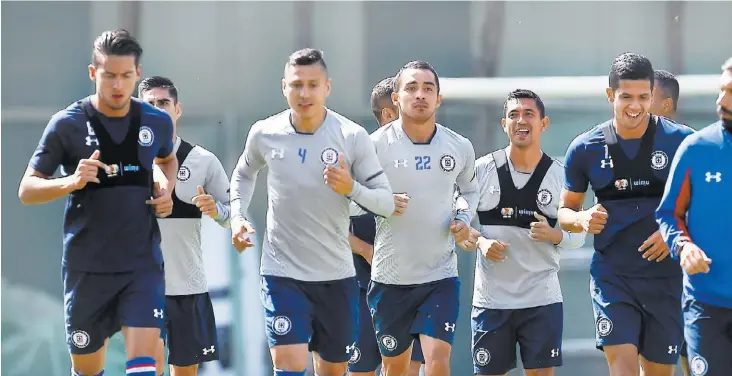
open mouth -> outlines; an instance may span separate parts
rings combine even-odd
[[[633,119],[636,119],[638,118],[643,114],[640,112],[635,113],[626,111],[625,114],[627,116]]]
[[[524,137],[529,135],[528,134],[530,133],[530,130],[528,129],[520,129],[516,131],[516,135]]]

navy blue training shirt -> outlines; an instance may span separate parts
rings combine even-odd
[[[73,174],[80,159],[89,158],[95,150],[101,150],[100,160],[112,168],[107,172],[99,171],[100,184],[90,183],[83,189],[73,192],[67,197],[63,229],[63,254],[62,265],[72,270],[103,273],[128,271],[162,264],[159,230],[153,208],[145,202],[152,195],[152,170],[155,157],[166,158],[173,152],[173,125],[168,113],[133,97],[130,112],[122,118],[109,118],[95,110],[87,97],[58,112],[51,118],[29,163],[31,168],[46,175],[53,175],[59,165],[64,176]],[[86,113],[82,106],[83,102],[88,104]]]
[[[624,140],[619,137],[611,120],[596,126],[575,138],[568,148],[565,160],[565,188],[570,191],[584,193],[590,184],[598,200],[608,211],[608,221],[601,233],[594,236],[595,251],[590,269],[593,276],[620,275],[631,277],[675,277],[681,275],[679,264],[669,257],[661,262],[647,261],[638,250],[642,243],[658,229],[654,213],[661,199],[670,164],[679,145],[685,137],[694,132],[691,128],[662,117],[651,116],[647,131],[641,139]]]

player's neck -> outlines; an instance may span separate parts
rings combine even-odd
[[[303,118],[299,116],[296,112],[292,111],[291,113],[290,120],[293,126],[298,133],[302,133],[309,134],[315,133],[324,122],[327,115],[325,107],[320,107],[320,113],[315,116],[308,118]]]
[[[121,109],[113,109],[106,105],[104,101],[100,101],[97,93],[91,97],[91,103],[94,108],[100,113],[107,117],[112,118],[123,117],[127,115],[129,111],[131,102],[129,102]]]
[[[626,129],[628,128],[618,126],[616,120],[613,120],[613,124],[616,130],[618,136],[622,139],[638,139],[642,137],[645,133],[648,127],[651,115],[647,112],[644,117],[639,126],[633,129]]]
[[[433,116],[424,122],[418,122],[401,115],[402,123],[402,129],[409,139],[414,143],[428,143],[435,133],[436,129],[436,124]]]
[[[541,160],[543,153],[539,145],[534,145],[524,148],[520,148],[512,144],[506,149],[507,155],[516,171],[526,173],[532,173]]]

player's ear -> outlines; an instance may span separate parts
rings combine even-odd
[[[175,106],[175,110],[178,117],[180,117],[182,114],[182,108],[183,106],[181,102],[177,101],[176,105]]]
[[[96,71],[96,67],[92,64],[89,64],[88,68],[90,80],[94,82],[95,80]]]
[[[542,132],[546,130],[550,123],[550,119],[548,116],[544,116],[541,121],[542,123],[542,129],[541,127]]]
[[[398,106],[399,104],[398,100],[399,98],[397,92],[392,92],[391,95],[392,103],[394,106]]]
[[[136,71],[136,82],[139,82],[141,79],[142,73],[141,64],[137,64]]]
[[[614,90],[611,88],[606,88],[606,93],[608,100],[609,103],[613,103],[614,101]]]
[[[662,106],[665,112],[669,113],[673,111],[673,102],[672,98],[665,98],[662,103],[663,103]]]
[[[287,97],[286,90],[287,83],[286,82],[284,78],[283,77],[281,81],[282,85],[282,91],[284,96]]]
[[[436,104],[436,108],[439,108],[442,102],[442,98],[443,100],[442,94],[438,94]]]
[[[504,132],[507,132],[506,125],[506,118],[504,117],[502,118],[501,119],[501,125]]]
[[[325,93],[326,98],[329,97],[331,91],[332,85],[332,79],[328,78],[326,82],[326,95]]]

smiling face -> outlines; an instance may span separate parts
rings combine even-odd
[[[542,115],[542,110],[538,107],[536,99],[531,98],[514,98],[506,101],[505,106],[505,116],[501,121],[503,129],[509,138],[511,145],[521,148],[527,148],[533,145],[540,145],[541,134],[545,131],[549,123],[549,118]]]
[[[652,85],[650,80],[644,79],[633,80],[627,79],[620,79],[616,89],[608,88],[606,91],[609,102],[613,105],[614,119],[617,126],[629,130],[633,130],[642,125],[643,121],[651,106],[653,91]]]

